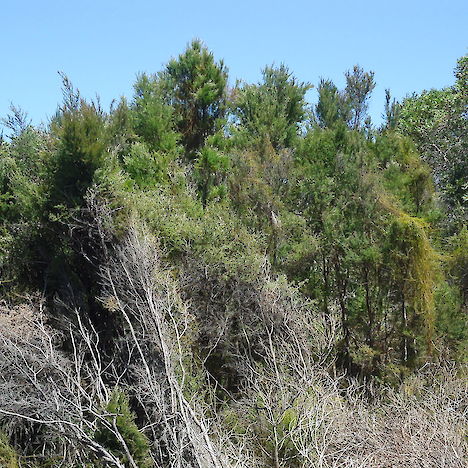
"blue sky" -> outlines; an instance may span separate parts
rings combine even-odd
[[[414,91],[442,87],[453,83],[453,69],[458,58],[468,52],[468,2],[460,0],[450,1],[414,0],[383,2],[365,0],[291,1],[239,0],[235,2],[181,0],[177,2],[142,0],[125,1],[115,0],[60,0],[6,0],[2,2],[0,36],[2,51],[0,74],[0,116],[6,116],[11,102],[27,111],[35,124],[46,121],[54,112],[61,98],[59,70],[65,72],[85,97],[93,97],[98,93],[105,106],[122,95],[131,96],[136,73],[140,71],[154,72],[160,70],[169,59],[181,53],[192,38],[201,38],[218,58],[223,58],[230,71],[231,85],[237,78],[253,83],[260,78],[260,71],[267,64],[286,63],[299,79],[316,84],[321,76],[333,79],[338,86],[344,85],[343,72],[357,63],[366,69],[375,71],[376,85],[370,108],[371,117],[378,121],[383,110],[385,88],[390,88],[394,97],[401,98]],[[315,93],[311,90],[309,100],[315,101]]]

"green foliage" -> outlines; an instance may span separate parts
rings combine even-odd
[[[413,214],[426,215],[430,209],[433,191],[430,171],[418,156],[411,141],[389,132],[370,141],[357,132],[345,131],[338,125],[333,128],[313,128],[301,142],[296,153],[295,182],[289,193],[289,202],[306,225],[301,228],[309,233],[292,239],[293,231],[284,231],[279,263],[284,265],[292,279],[301,283],[303,292],[318,300],[325,314],[338,305],[344,337],[341,347],[343,363],[356,371],[373,374],[383,368],[391,354],[411,365],[403,355],[408,356],[408,345],[406,352],[399,355],[401,334],[408,333],[407,343],[417,340],[418,348],[412,349],[413,355],[424,356],[431,350],[434,333],[435,309],[433,291],[436,280],[436,256],[428,235],[428,226]],[[387,328],[389,315],[397,326],[391,331]],[[405,309],[405,319],[400,316],[403,302]]]
[[[436,329],[439,335],[439,339],[445,346],[447,350],[446,352],[449,358],[461,361],[466,361],[468,346],[468,323],[463,302],[463,298],[458,287],[448,282],[440,282],[437,287],[434,293],[435,306],[437,311]]]
[[[353,130],[359,130],[366,119],[366,124],[371,124],[366,118],[369,98],[375,86],[374,77],[374,72],[366,72],[360,67],[355,65],[352,71],[345,72],[346,86],[341,92],[331,80],[321,79],[318,88],[318,102],[315,108],[315,116],[318,124],[323,128],[332,128],[339,123],[346,124]]]
[[[404,209],[409,212],[419,215],[426,212],[432,207],[431,203],[434,195],[433,177],[429,166],[421,160],[412,141],[408,138],[388,131],[384,135],[377,136],[373,150],[376,159],[383,170],[385,188],[397,198]]]
[[[266,465],[300,467],[307,462],[296,444],[306,437],[322,437],[322,423],[317,420],[313,436],[300,431],[308,427],[318,390],[297,384],[286,371],[269,369],[268,353],[276,352],[275,346],[301,346],[300,357],[313,372],[331,361],[335,371],[366,381],[397,385],[419,365],[438,359],[465,360],[468,337],[466,310],[468,291],[468,232],[464,224],[466,191],[467,57],[458,60],[455,86],[408,97],[400,106],[386,91],[385,123],[380,130],[371,130],[366,108],[375,85],[373,74],[357,66],[345,74],[346,86],[341,91],[329,80],[320,80],[313,116],[305,99],[310,84],[299,82],[286,66],[266,67],[258,84],[237,84],[226,103],[227,70],[200,41],[193,41],[179,58],[170,61],[161,73],[137,76],[133,97],[104,112],[98,103],[84,101],[64,76],[64,103],[47,129],[33,128],[25,113],[15,107],[3,123],[11,133],[0,141],[0,288],[5,297],[16,298],[34,290],[44,291],[51,327],[74,329],[74,316],[67,311],[76,309],[84,327],[89,327],[82,368],[91,369],[88,360],[95,347],[102,361],[102,378],[106,386],[115,384],[114,370],[135,395],[136,356],[116,315],[113,295],[107,308],[102,305],[99,272],[106,271],[117,242],[141,222],[158,242],[160,262],[182,292],[163,287],[170,305],[160,319],[177,328],[180,310],[184,312],[177,344],[168,350],[172,375],[194,411],[203,410],[214,419],[222,413],[231,436],[223,441],[241,440]],[[129,452],[137,466],[146,467],[170,453],[168,433],[179,436],[178,429],[164,431],[163,424],[180,424],[184,418],[172,417],[157,427],[145,411],[133,415],[127,394],[116,389],[102,412],[98,429],[91,435],[130,467]],[[51,467],[57,461],[57,445],[40,432],[34,438],[45,444],[41,456],[36,457],[36,444],[14,447],[0,434],[0,465],[19,467],[19,453],[34,452],[31,458]],[[149,362],[160,352],[149,332],[133,336],[144,343],[141,350]],[[322,363],[321,346],[336,325],[336,339],[331,338],[329,354]],[[81,350],[79,340],[59,345],[64,360],[71,350]],[[347,399],[333,395],[327,404],[341,406]],[[180,460],[193,460],[189,442]],[[148,432],[149,441],[137,426],[143,419]],[[406,391],[416,395],[419,390],[409,380]],[[321,316],[315,331],[305,325]],[[91,454],[87,465],[100,466]],[[312,444],[307,464],[316,456]],[[160,286],[158,274],[148,279]],[[144,410],[143,396],[136,408]],[[187,442],[182,428],[180,444]],[[339,386],[334,380],[332,396]]]
[[[227,189],[225,183],[226,178],[230,165],[230,161],[227,155],[223,154],[217,149],[212,146],[207,145],[200,150],[195,165],[195,176],[198,182],[203,207],[211,200],[224,198]]]
[[[51,157],[50,153],[53,149],[50,138],[44,133],[29,127],[22,132],[13,137],[8,144],[4,143],[0,149],[0,211],[4,220],[15,221],[22,219],[38,219],[41,215],[45,200],[46,190],[45,179],[49,169]]]
[[[18,459],[18,455],[14,449],[9,443],[8,439],[4,433],[0,433],[0,465],[4,468],[19,468],[20,466]]]
[[[130,410],[128,398],[122,391],[115,390],[112,395],[106,407],[103,415],[107,422],[107,424],[100,423],[101,427],[94,433],[94,439],[112,452],[127,467],[131,467],[126,451],[122,443],[116,436],[114,432],[118,432],[127,446],[128,450],[138,467],[145,468],[153,466],[149,454],[149,446],[147,438],[140,431],[135,423],[135,417]],[[108,425],[113,429],[109,429]]]
[[[95,172],[106,164],[105,156],[106,148],[105,118],[101,110],[94,104],[89,104],[82,100],[74,107],[64,108],[58,119],[53,125],[52,131],[54,136],[59,142],[53,162],[50,184],[50,193],[49,206],[56,206],[61,205],[72,208],[82,205],[85,193],[94,181]]]
[[[204,210],[201,201],[190,185],[184,173],[177,173],[167,186],[159,186],[153,190],[139,191],[132,193],[123,193],[120,202],[124,204],[128,213],[121,221],[125,226],[135,214],[150,227],[169,257],[175,261],[181,257],[192,256],[208,264],[222,268],[228,276],[237,276],[246,280],[256,279],[262,270],[264,259],[264,243],[262,237],[251,232],[236,215],[225,198],[217,203],[208,203]]]
[[[372,92],[375,87],[374,72],[365,72],[362,68],[355,64],[352,71],[347,71],[345,74],[346,82],[345,95],[350,107],[351,112],[350,121],[349,121],[351,128],[355,130],[359,129],[366,116],[368,105],[368,101]]]
[[[465,55],[458,60],[455,70],[456,83],[455,85],[456,89],[461,96],[464,100],[468,99],[468,55]]]
[[[282,199],[288,190],[293,162],[293,156],[291,151],[287,149],[275,151],[271,146],[263,149],[260,153],[255,151],[245,151],[232,156],[232,169],[229,181],[230,195],[231,201],[238,214],[242,217],[244,223],[252,228],[261,230],[271,238],[278,234],[277,225],[279,220],[275,222],[273,217],[277,217],[283,203]]]
[[[390,91],[391,90],[387,89],[385,91],[385,120],[384,129],[387,130],[394,131],[397,127],[400,115],[401,105],[395,98],[392,101]]]
[[[467,84],[467,57],[462,57],[459,61],[455,72],[457,80],[453,87],[440,90],[425,91],[419,95],[414,95],[404,100],[400,112],[398,124],[398,130],[412,138],[420,151],[433,170],[436,182],[441,191],[454,219],[463,222],[467,196],[468,184],[467,176],[468,172],[466,153],[468,143],[466,137],[468,126],[468,121],[466,117],[466,110],[468,102]]]
[[[178,143],[180,136],[175,130],[176,119],[173,108],[165,102],[165,97],[162,80],[157,76],[150,77],[145,74],[140,74],[134,86],[135,94],[133,103],[131,116],[133,125],[135,132],[148,146],[151,151],[155,152],[166,153],[176,156],[179,152]]]
[[[339,122],[347,122],[349,119],[350,108],[344,93],[340,93],[338,89],[331,80],[321,79],[317,89],[318,89],[318,102],[315,108],[315,114],[319,124],[323,128],[332,128]]]
[[[468,295],[468,229],[465,225],[458,233],[450,239],[450,251],[449,270],[452,276],[459,285],[465,299],[465,302]]]
[[[375,86],[374,75],[357,66],[345,74],[346,87],[341,91],[329,80],[320,80],[314,122],[310,122],[305,97],[311,85],[298,81],[285,65],[265,67],[260,83],[238,85],[232,94],[230,115],[226,105],[227,70],[200,41],[193,41],[182,55],[168,63],[163,72],[152,75],[140,74],[134,86],[134,97],[128,106],[124,99],[107,115],[97,103],[87,103],[64,77],[64,104],[46,131],[33,128],[23,113],[16,108],[5,123],[12,133],[0,146],[1,265],[3,276],[14,283],[21,276],[24,284],[45,287],[50,297],[70,290],[85,311],[97,293],[95,274],[104,255],[81,226],[90,226],[85,204],[91,189],[107,200],[114,210],[118,234],[125,232],[132,217],[142,219],[160,241],[168,261],[180,267],[189,261],[201,262],[221,282],[255,282],[265,271],[267,257],[274,274],[284,273],[328,316],[338,311],[343,339],[339,346],[340,364],[359,374],[386,374],[392,361],[400,370],[426,357],[436,339],[446,340],[450,347],[459,347],[467,333],[461,314],[467,298],[466,230],[452,225],[450,237],[432,221],[437,215],[442,222],[456,216],[436,211],[434,179],[448,205],[462,211],[466,195],[466,56],[458,61],[455,86],[407,98],[401,106],[386,92],[386,125],[371,138],[363,132],[369,98]],[[444,250],[446,261],[439,269],[437,249]],[[106,319],[96,313],[102,326]]]
[[[172,157],[166,153],[156,153],[151,151],[144,143],[136,142],[130,146],[129,153],[124,158],[123,163],[123,167],[132,180],[142,189],[153,187],[164,182],[167,178],[168,167]]]
[[[168,63],[165,70],[160,75],[168,103],[173,107],[177,117],[177,127],[182,137],[181,141],[189,155],[201,148],[206,137],[213,134],[216,129],[217,120],[224,116],[225,108],[225,96],[227,80],[227,69],[222,61],[216,62],[212,53],[198,40],[193,40],[182,55]]]
[[[282,65],[278,68],[267,67],[262,71],[263,81],[256,85],[244,85],[236,90],[233,104],[235,116],[238,120],[237,131],[238,144],[243,147],[254,146],[262,150],[262,146],[270,144],[275,150],[282,148],[292,147],[297,138],[299,129],[306,115],[305,100],[305,94],[311,86],[306,83],[298,82],[286,66]]]
[[[393,278],[401,294],[403,313],[403,332],[408,331],[409,323],[414,319],[413,328],[417,333],[418,321],[422,321],[423,332],[426,340],[425,345],[428,352],[432,352],[432,343],[435,321],[434,295],[435,273],[435,254],[426,233],[427,226],[420,220],[403,213],[397,215],[390,226],[389,235],[390,253],[394,267]],[[405,310],[408,304],[414,312],[414,318],[409,317]]]

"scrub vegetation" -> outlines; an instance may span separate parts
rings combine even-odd
[[[98,101],[87,101],[63,74],[63,102],[47,126],[34,127],[23,110],[13,107],[4,120],[0,151],[0,465],[7,467],[172,467],[215,468],[464,467],[467,459],[467,352],[468,234],[466,225],[468,120],[468,57],[462,57],[455,66],[456,83],[451,87],[415,94],[397,103],[387,90],[383,124],[376,128],[366,111],[375,84],[374,73],[357,66],[346,72],[344,90],[325,77],[316,84],[317,103],[307,102],[306,94],[314,85],[300,82],[285,65],[264,67],[260,82],[229,85],[227,66],[196,39],[159,73],[138,75],[131,100],[121,99],[106,111]]]

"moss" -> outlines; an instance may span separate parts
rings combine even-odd
[[[395,262],[394,280],[402,284],[405,301],[409,304],[418,318],[422,318],[427,351],[431,354],[435,320],[435,310],[434,293],[437,263],[437,255],[432,247],[427,234],[427,224],[419,218],[411,216],[403,212],[398,212],[390,225],[390,241],[393,247],[393,255]]]
[[[18,455],[15,450],[10,444],[8,439],[6,435],[0,432],[0,466],[4,468],[19,468]]]

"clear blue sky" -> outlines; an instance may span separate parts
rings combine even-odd
[[[35,124],[48,120],[61,100],[59,70],[64,71],[87,98],[100,94],[104,106],[123,95],[131,96],[136,73],[140,71],[154,72],[160,70],[169,59],[181,53],[192,38],[201,38],[218,58],[223,58],[230,71],[231,85],[238,78],[250,82],[257,81],[264,65],[285,62],[299,79],[316,84],[321,76],[333,79],[337,85],[343,86],[343,72],[357,63],[366,69],[374,70],[377,83],[370,109],[373,119],[379,119],[383,109],[385,88],[390,88],[395,97],[400,98],[411,92],[453,84],[453,69],[458,58],[468,52],[468,1],[398,0],[389,2],[364,0],[294,1],[259,0],[225,2],[221,1],[92,0],[11,0],[2,2],[0,36],[2,50],[0,80],[0,116],[6,116],[11,101],[27,111]],[[315,92],[310,92],[310,100],[315,101]]]

